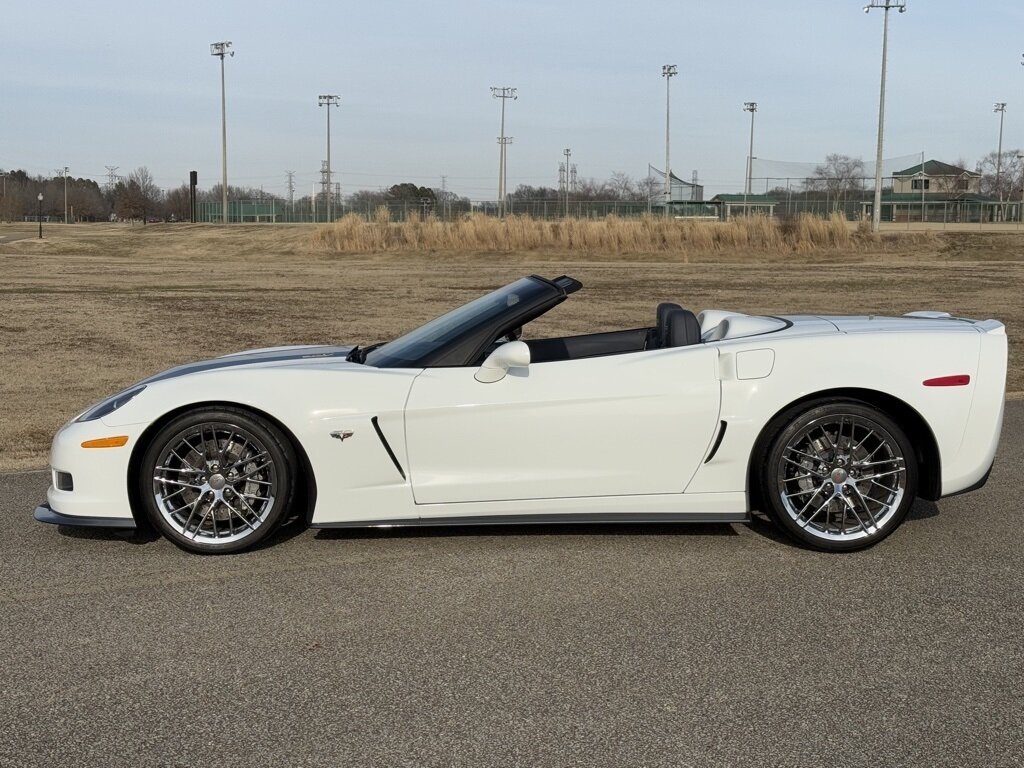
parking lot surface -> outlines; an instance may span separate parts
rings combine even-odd
[[[43,471],[0,476],[0,765],[256,766],[1010,766],[1024,763],[1024,555],[1020,495],[1024,432],[1024,402],[1010,402],[995,470],[983,490],[933,503],[918,502],[902,529],[871,551],[831,556],[797,548],[760,518],[745,526],[567,526],[371,531],[283,531],[268,548],[239,556],[194,557],[152,536],[44,526],[30,519],[48,484]]]

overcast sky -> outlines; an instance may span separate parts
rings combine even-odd
[[[449,188],[475,199],[494,199],[498,160],[499,105],[488,86],[516,86],[520,97],[507,108],[509,191],[520,183],[555,186],[562,149],[570,146],[581,177],[605,178],[617,170],[639,177],[664,162],[665,85],[660,66],[674,62],[680,73],[672,82],[672,168],[685,179],[696,169],[709,194],[742,188],[749,126],[742,102],[758,101],[754,154],[760,158],[813,162],[834,151],[874,160],[882,14],[861,12],[864,0],[760,0],[474,1],[467,0],[327,2],[236,0],[156,2],[4,2],[0,48],[0,167],[47,174],[67,164],[74,175],[103,179],[108,164],[124,173],[145,164],[162,187],[177,186],[196,168],[203,188],[220,180],[219,61],[209,55],[209,42],[231,40],[237,55],[227,61],[229,181],[285,194],[287,169],[296,171],[297,195],[310,193],[325,152],[325,119],[317,94],[340,93],[342,106],[332,114],[332,160],[345,192],[409,181],[435,187],[446,174]],[[909,0],[907,14],[890,16],[886,157],[925,152],[929,158],[974,161],[997,146],[998,124],[992,102],[1008,101],[1004,147],[1024,146],[1024,2],[1020,0]]]

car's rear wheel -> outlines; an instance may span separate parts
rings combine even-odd
[[[917,482],[917,466],[913,448],[904,431],[887,415],[863,402],[830,400],[799,406],[777,419],[775,436],[769,443],[759,471],[761,497],[771,518],[792,536],[810,547],[830,551],[849,551],[873,545],[890,534],[903,520],[914,500]]]
[[[288,440],[275,426],[242,409],[222,407],[196,409],[171,420],[153,437],[140,465],[139,490],[149,519],[169,540],[190,551],[202,553],[234,553],[253,546],[270,535],[287,516],[292,499],[296,461]]]

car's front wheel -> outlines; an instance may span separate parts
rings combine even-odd
[[[769,443],[759,471],[761,498],[770,517],[793,537],[814,548],[830,551],[849,551],[873,545],[891,533],[902,522],[913,502],[917,483],[917,465],[912,445],[901,427],[884,413],[862,402],[830,399],[797,407],[778,419],[774,436]]]
[[[226,407],[196,409],[174,418],[153,437],[140,464],[139,489],[149,520],[171,541],[187,550],[202,553],[235,553],[253,546],[271,534],[286,517],[292,500],[296,462],[287,438],[274,426],[244,410]]]

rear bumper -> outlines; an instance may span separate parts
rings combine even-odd
[[[50,524],[84,527],[123,528],[136,528],[135,521],[131,518],[118,518],[75,516],[65,515],[55,511],[47,502],[35,507],[34,517],[37,521]]]
[[[994,466],[994,461],[989,466],[987,470],[981,478],[972,485],[963,489],[947,494],[940,498],[946,498],[966,494],[982,488],[987,482]]]

